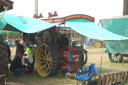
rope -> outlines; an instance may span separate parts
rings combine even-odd
[[[8,8],[7,6],[3,13],[0,17],[0,21],[1,19],[4,15]]]

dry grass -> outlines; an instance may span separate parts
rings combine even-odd
[[[51,77],[43,78],[38,74],[36,70],[33,70],[35,71],[30,74],[26,74],[16,77],[12,76],[12,74],[13,73],[9,72],[9,77],[8,75],[7,81],[16,82],[22,83],[26,85],[76,85],[76,81],[74,80],[69,80],[64,77],[64,74],[60,75],[62,76],[57,76],[58,73],[56,73],[56,75]],[[125,58],[122,63],[114,64],[116,63],[111,63],[108,58],[107,54],[103,53],[103,54],[102,56],[102,51],[104,52],[105,49],[99,48],[89,48],[87,49],[88,51],[88,61],[86,65],[85,66],[86,68],[89,64],[94,63],[95,63],[99,71],[100,69],[101,60],[101,56],[103,57],[102,68],[102,73],[117,71],[123,71],[128,70],[128,58]],[[13,51],[12,50],[12,55],[14,55],[14,49],[12,49]]]

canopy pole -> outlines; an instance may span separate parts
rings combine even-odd
[[[5,13],[8,9],[8,7],[6,7],[6,8],[0,17],[0,21],[1,19]]]
[[[103,53],[103,45],[102,47],[102,53],[101,58],[100,69],[100,75],[102,71],[102,65]]]

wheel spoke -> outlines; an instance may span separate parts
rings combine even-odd
[[[47,67],[46,72],[49,73],[49,68],[48,69]]]
[[[51,58],[47,58],[47,61],[50,62],[52,61]]]
[[[45,53],[44,50],[41,48],[39,50],[42,56],[46,56],[44,55]],[[44,53],[44,54],[43,53]]]
[[[47,47],[45,47],[45,55],[47,54],[47,50],[46,52]]]
[[[42,57],[40,58],[37,59],[39,60],[44,60],[46,58]]]
[[[42,51],[45,55],[45,52],[42,48]]]
[[[43,51],[41,53],[41,55],[45,57],[46,56],[42,53]]]
[[[46,64],[45,63],[42,67],[41,65],[41,70],[43,70],[43,68],[46,68]]]
[[[49,66],[49,65],[50,64],[47,64],[46,70],[47,74],[50,67]]]
[[[47,57],[48,58],[50,54],[50,52],[48,52]]]

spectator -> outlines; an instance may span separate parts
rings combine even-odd
[[[15,42],[16,50],[15,57],[19,56],[19,55],[23,56],[24,52],[24,46],[22,44],[21,45],[17,39]]]
[[[12,43],[11,44],[10,40],[8,40],[8,44],[9,48],[11,47]]]
[[[10,68],[10,69],[13,73],[14,76],[18,76],[22,74],[23,72],[24,74],[24,69],[22,63],[21,64],[22,55],[15,57],[11,63]]]
[[[7,42],[6,43],[7,47],[8,59],[9,63],[11,63],[11,51]]]
[[[11,63],[10,68],[10,69],[14,74],[14,76],[17,76],[23,73],[24,73],[24,69],[21,61],[22,58],[24,53],[24,49],[23,45],[21,45],[18,41],[17,39],[15,42],[15,44],[17,48],[16,47],[16,52],[15,57]]]
[[[26,66],[25,67],[25,72],[28,73],[32,72],[34,68],[34,63],[32,50],[29,44],[26,44],[26,50],[22,59],[22,65]]]

